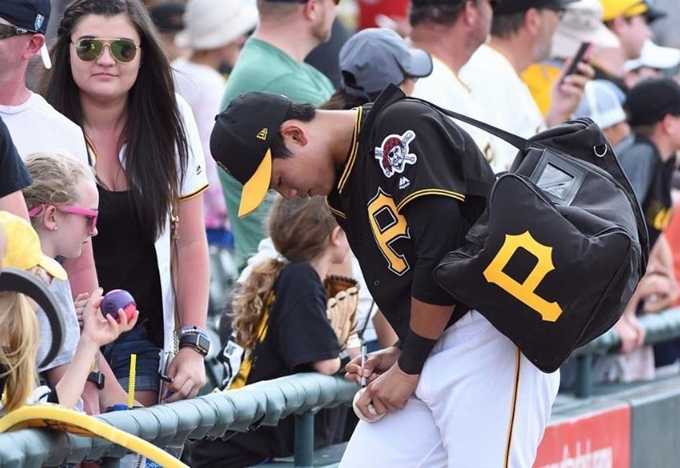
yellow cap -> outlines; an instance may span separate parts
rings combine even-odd
[[[616,17],[623,16],[627,18],[644,14],[648,12],[650,6],[643,0],[601,0],[603,11],[602,21],[609,21],[615,19]]]
[[[41,267],[50,275],[55,278],[63,280],[67,279],[67,273],[60,264],[53,259],[43,254],[38,235],[29,222],[22,218],[5,211],[0,211],[0,226],[4,229],[7,239],[6,251],[2,263],[3,267],[12,267],[24,270],[29,270],[37,266]]]

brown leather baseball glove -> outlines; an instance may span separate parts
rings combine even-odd
[[[327,315],[342,349],[351,348],[359,348],[361,344],[356,331],[356,315],[359,298],[358,294],[359,292],[358,283],[352,278],[335,275],[328,275],[324,281],[324,284],[328,298],[327,307]]]

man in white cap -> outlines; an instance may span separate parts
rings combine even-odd
[[[198,128],[204,153],[210,155],[209,140],[215,117],[220,112],[220,101],[226,85],[226,78],[218,71],[226,64],[231,70],[249,33],[256,27],[258,20],[258,13],[256,8],[239,0],[189,0],[184,15],[184,28],[175,37],[175,44],[182,49],[189,50],[189,56],[177,58],[171,64],[178,93],[185,99],[192,109]],[[205,220],[209,235],[209,241],[213,241],[213,235],[226,232],[227,224],[227,212],[216,165],[209,156],[206,160],[206,170],[210,187],[204,198],[204,208]]]
[[[659,46],[653,40],[649,39],[643,45],[641,56],[637,59],[626,61],[624,65],[624,81],[629,88],[633,87],[642,80],[662,77],[665,72],[670,72],[675,69],[680,65],[680,49],[669,47]]]
[[[551,89],[564,71],[566,64],[571,62],[583,42],[591,43],[583,59],[586,63],[594,51],[604,48],[619,47],[619,40],[602,22],[603,10],[599,0],[580,0],[574,3],[568,4],[560,20],[552,40],[550,55],[548,59],[540,63],[533,64],[522,73],[522,79],[527,84],[532,95],[543,115],[547,114],[552,104]]]

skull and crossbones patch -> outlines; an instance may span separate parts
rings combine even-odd
[[[386,177],[391,177],[396,173],[403,173],[406,164],[415,164],[417,160],[417,156],[409,152],[409,144],[416,136],[412,130],[407,130],[403,135],[389,134],[383,141],[380,146],[375,148],[375,157],[380,163],[381,168]]]

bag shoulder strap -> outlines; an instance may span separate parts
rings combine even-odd
[[[531,144],[528,140],[524,138],[489,124],[460,113],[443,108],[426,100],[414,97],[406,97],[404,93],[394,84],[389,84],[372,105],[371,114],[367,119],[366,124],[371,123],[380,112],[386,107],[393,103],[403,99],[420,102],[439,111],[444,114],[457,120],[462,121],[473,126],[481,129],[494,136],[500,138],[515,147],[521,150],[528,148]],[[370,117],[374,117],[369,121]]]

